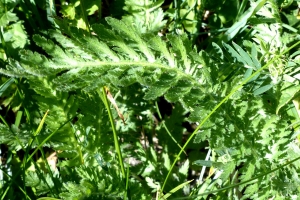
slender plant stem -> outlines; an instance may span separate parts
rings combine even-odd
[[[105,106],[108,113],[112,129],[113,130],[114,142],[117,154],[118,154],[119,163],[120,165],[123,177],[124,179],[126,176],[124,166],[123,160],[121,152],[120,147],[116,130],[115,125],[115,123],[112,114],[108,101],[106,91],[104,87],[102,89],[102,94],[100,90],[99,92],[100,98],[101,98]]]
[[[129,200],[130,198],[130,194],[129,187],[130,189],[129,184],[129,165],[127,165],[126,174],[126,182],[125,189],[126,187],[124,195],[124,199],[126,199],[127,196]]]
[[[300,41],[299,41],[278,55],[276,56],[268,62],[261,68],[254,73],[246,79],[240,84],[231,91],[220,103],[216,105],[213,109],[201,122],[188,139],[176,157],[164,181],[161,191],[163,191],[163,190],[172,171],[177,161],[179,160],[180,156],[183,152],[183,151],[187,146],[192,139],[198,132],[200,129],[211,116],[213,114],[217,111],[220,106],[224,103],[237,91],[242,88],[244,84],[245,84],[250,80],[257,75],[268,66],[283,55],[288,52],[295,47],[300,44]]]
[[[172,135],[168,128],[167,127],[162,117],[158,106],[157,101],[155,101],[155,104],[157,112],[162,124],[165,129],[167,133],[174,142],[180,149],[181,151],[182,147],[181,146]],[[187,155],[185,151],[183,152]]]

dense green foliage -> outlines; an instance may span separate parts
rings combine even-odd
[[[1,76],[0,97],[0,140],[2,155],[0,190],[2,199],[171,199],[175,198],[196,199],[299,199],[300,186],[299,127],[300,117],[299,30],[300,26],[298,12],[299,2],[295,0],[282,1],[268,0],[249,1],[243,0],[212,1],[204,0],[170,1],[156,0],[120,0],[110,1],[92,0],[86,1],[78,0],[54,2],[50,0],[40,1],[26,1],[0,0],[0,72]]]

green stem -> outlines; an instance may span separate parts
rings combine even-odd
[[[120,147],[116,130],[114,121],[110,107],[108,101],[106,93],[105,88],[102,88],[102,94],[101,91],[98,91],[98,92],[105,106],[108,113],[111,125],[113,132],[115,148],[118,155],[119,162],[121,169],[123,177],[124,179],[126,176],[124,166],[123,160],[121,152]]]
[[[218,104],[214,107],[212,111],[205,117],[194,131],[188,139],[181,150],[176,157],[165,179],[163,185],[161,189],[162,192],[172,171],[177,161],[179,160],[180,156],[183,152],[183,151],[187,146],[192,139],[198,132],[199,130],[205,123],[210,117],[213,113],[215,113],[218,108],[224,103],[237,91],[242,88],[244,84],[245,84],[250,80],[257,75],[268,66],[283,55],[288,52],[295,47],[300,44],[300,41],[293,45],[289,48],[273,58],[262,67],[236,87]]]
[[[129,184],[129,165],[127,165],[126,176],[126,183],[125,187],[126,189],[124,194],[124,198],[125,200],[127,196],[128,199],[130,199]]]
[[[165,129],[167,133],[174,142],[180,149],[181,151],[182,149],[182,147],[181,146],[172,135],[168,128],[167,127],[162,117],[158,106],[157,101],[155,101],[155,104],[157,112],[162,124]],[[187,155],[185,151],[183,152]]]

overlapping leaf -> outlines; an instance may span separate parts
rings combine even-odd
[[[113,85],[119,87],[127,86],[137,82],[149,88],[145,95],[145,99],[154,99],[165,94],[168,100],[173,102],[188,98],[192,90],[197,91],[197,98],[199,99],[204,95],[203,84],[206,84],[203,79],[196,79],[196,74],[198,77],[203,61],[202,56],[198,54],[191,44],[186,35],[181,36],[169,35],[165,38],[149,34],[143,35],[135,31],[135,27],[123,20],[118,20],[111,18],[106,18],[107,22],[112,28],[107,28],[103,25],[96,24],[92,26],[96,36],[87,36],[86,33],[75,30],[69,38],[55,31],[50,31],[50,35],[55,41],[51,40],[39,35],[34,36],[35,43],[43,48],[48,55],[47,56],[29,51],[21,51],[22,61],[20,62],[11,61],[11,65],[7,70],[1,69],[0,73],[11,76],[32,78],[42,76],[55,76],[53,81],[58,90],[69,91],[80,89],[89,92],[106,85]],[[195,102],[190,101],[185,103],[187,107],[195,107]]]

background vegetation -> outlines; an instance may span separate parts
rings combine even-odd
[[[298,199],[300,191],[299,169],[300,165],[299,133],[300,111],[299,24],[299,0],[113,0],[72,0],[68,1],[36,0],[0,0],[0,133],[1,155],[0,191],[1,199],[217,199]]]

